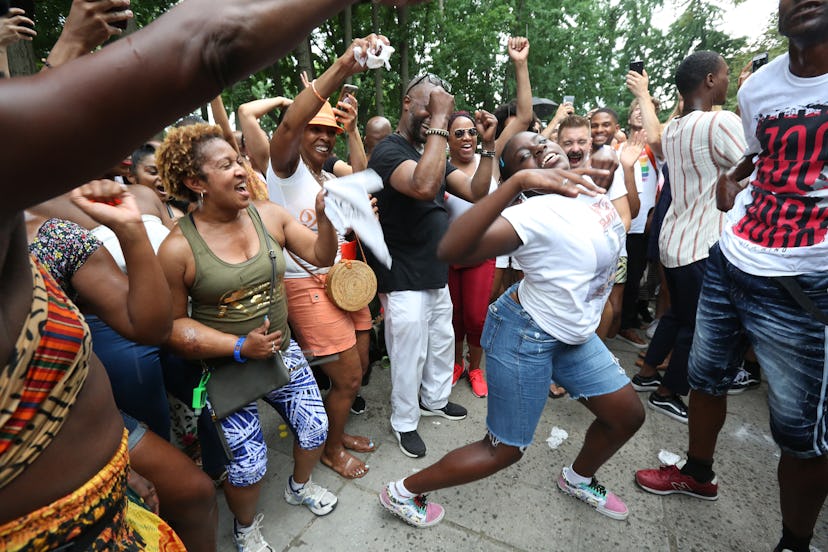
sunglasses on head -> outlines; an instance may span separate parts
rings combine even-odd
[[[474,137],[478,135],[478,130],[473,127],[472,128],[462,129],[456,129],[454,132],[454,136],[459,139],[463,137],[467,132],[470,137]]]
[[[404,95],[408,95],[411,89],[412,89],[424,81],[426,81],[442,88],[451,95],[451,88],[448,82],[433,74],[429,73],[425,73],[417,77],[406,89]]]

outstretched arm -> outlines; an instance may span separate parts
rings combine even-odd
[[[0,182],[15,183],[30,181],[33,167],[48,175],[24,194],[9,194],[0,208],[1,219],[92,178],[116,164],[135,144],[157,132],[165,124],[190,111],[226,87],[284,55],[319,23],[349,5],[353,0],[189,0],[176,5],[152,24],[94,53],[41,73],[0,83],[0,129],[16,139],[0,150]],[[114,6],[122,0],[99,0],[100,4]],[[89,144],[95,144],[95,155],[88,155]],[[390,4],[399,5],[407,2],[386,0]],[[113,121],[118,121],[117,132],[113,132]]]

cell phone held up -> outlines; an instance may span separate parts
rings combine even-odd
[[[644,62],[641,60],[630,61],[629,67],[630,71],[634,71],[643,76],[644,66]]]
[[[336,103],[337,105],[341,102],[349,103],[347,96],[350,95],[354,96],[358,90],[357,86],[350,84],[343,84],[341,89]]]
[[[755,73],[759,68],[768,63],[769,59],[769,55],[766,51],[753,57],[752,62],[752,67],[751,72]]]

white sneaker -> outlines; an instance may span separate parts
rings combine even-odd
[[[293,505],[305,505],[313,513],[318,516],[326,515],[331,512],[336,507],[338,500],[336,496],[328,490],[315,483],[310,478],[300,491],[294,492],[290,486],[290,477],[284,492],[284,497],[287,503]]]
[[[265,541],[261,533],[260,528],[263,518],[263,514],[259,512],[254,519],[249,531],[242,533],[234,531],[234,539],[238,552],[273,552],[273,548]]]

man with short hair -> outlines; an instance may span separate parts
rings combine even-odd
[[[712,466],[717,436],[725,421],[728,389],[736,371],[738,334],[746,332],[767,378],[771,431],[781,450],[778,471],[783,534],[774,551],[808,552],[816,520],[828,493],[828,436],[826,432],[826,313],[828,309],[828,253],[827,144],[824,131],[828,126],[828,1],[779,0],[779,32],[789,39],[788,51],[747,79],[738,96],[747,143],[743,160],[717,181],[718,207],[729,210],[719,245],[711,250],[700,302],[695,338],[690,358],[690,437],[687,461],[682,466],[638,471],[636,481],[646,490],[659,494],[681,493],[709,500],[718,498],[718,485]],[[749,185],[742,191],[739,180],[750,176]]]
[[[382,178],[384,188],[376,194],[380,221],[392,260],[390,271],[366,251],[369,262],[377,275],[379,296],[385,312],[385,339],[391,365],[391,425],[402,452],[409,457],[423,457],[427,449],[417,431],[420,416],[438,416],[452,420],[465,419],[466,409],[449,401],[454,360],[454,335],[452,323],[452,305],[448,288],[448,265],[437,258],[437,246],[448,227],[448,214],[445,207],[445,191],[472,202],[488,194],[492,173],[496,120],[493,115],[482,111],[476,113],[476,125],[484,143],[480,163],[473,179],[451,166],[446,159],[448,118],[454,110],[454,98],[449,92],[447,83],[435,75],[425,74],[414,79],[406,88],[397,132],[388,136],[374,148],[369,164]]]
[[[376,145],[392,132],[392,126],[389,120],[382,116],[374,116],[369,119],[365,126],[365,136],[363,140],[366,155],[369,160],[372,152]]]
[[[620,129],[617,112],[608,107],[602,107],[594,111],[590,117],[590,128],[592,140],[592,151],[596,151],[605,145],[611,147],[616,133]]]

